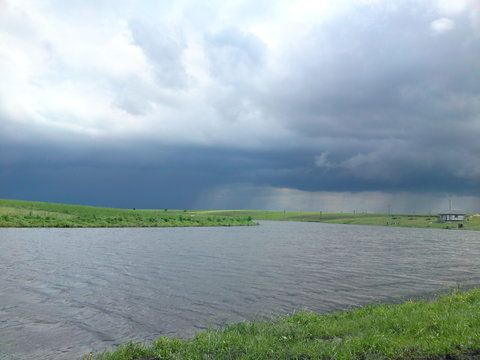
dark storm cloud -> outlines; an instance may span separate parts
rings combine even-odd
[[[210,203],[199,204],[197,198],[215,188],[224,188],[230,184],[253,184],[257,187],[250,190],[250,198],[236,199],[236,204],[250,203],[262,188],[280,188],[297,189],[308,192],[325,191],[342,192],[383,191],[395,193],[401,191],[420,192],[450,192],[453,187],[457,195],[468,195],[479,191],[478,182],[467,183],[451,176],[446,171],[416,171],[403,181],[386,181],[381,178],[360,179],[353,181],[349,172],[319,168],[311,165],[310,159],[313,153],[302,151],[250,151],[219,148],[130,143],[102,145],[91,143],[78,148],[48,147],[43,144],[24,146],[20,149],[14,145],[0,146],[3,170],[0,175],[0,186],[5,197],[73,202],[126,207],[166,207],[171,208],[210,207]]]
[[[90,143],[77,148],[51,147],[42,144],[18,147],[13,144],[0,146],[2,157],[1,162],[3,170],[0,174],[0,185],[3,196],[38,200],[49,199],[56,201],[74,201],[82,203],[130,207],[176,207],[187,208],[192,206],[199,195],[214,187],[232,183],[254,183],[267,185],[280,174],[291,173],[292,153],[261,153],[238,151],[226,148],[217,148],[161,145],[157,144],[142,145],[133,143],[103,146]]]

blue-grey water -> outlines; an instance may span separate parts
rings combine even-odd
[[[128,340],[149,340],[161,335],[189,336],[200,329],[245,320],[262,319],[303,309],[323,312],[380,301],[396,301],[458,286],[480,285],[480,232],[416,229],[286,222],[262,222],[261,226],[219,228],[72,229],[0,229],[0,359],[74,359],[91,351],[101,351]]]

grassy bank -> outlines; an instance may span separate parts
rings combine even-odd
[[[0,200],[0,227],[167,227],[190,226],[224,226],[253,225],[252,219],[248,216],[225,216],[218,214],[199,213],[194,211],[174,210],[141,210],[106,208],[86,206],[10,200]]]
[[[424,228],[458,229],[458,224],[453,222],[449,223],[438,222],[436,215],[396,215],[361,213],[331,213],[309,212],[287,212],[269,211],[247,210],[228,210],[226,211],[204,211],[203,214],[213,214],[223,216],[241,217],[250,216],[254,219],[259,220],[297,221],[318,222],[342,224],[372,225],[383,226],[411,227]],[[480,216],[472,215],[462,222],[464,230],[480,230]]]
[[[454,293],[442,296],[432,301],[409,301],[402,304],[390,305],[367,306],[353,310],[323,315],[305,312],[282,318],[272,322],[242,323],[231,325],[220,331],[210,330],[198,333],[194,338],[182,340],[162,337],[147,346],[131,343],[120,347],[114,351],[86,358],[101,360],[166,359],[346,359],[469,359],[480,353],[480,290],[475,289],[462,293]]]

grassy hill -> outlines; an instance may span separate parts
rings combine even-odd
[[[123,209],[61,204],[0,199],[0,227],[167,227],[190,226],[224,226],[253,225],[254,223],[249,216],[235,216],[235,217],[181,210],[143,210]]]

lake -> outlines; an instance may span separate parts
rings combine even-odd
[[[393,302],[446,290],[457,285],[468,287],[480,284],[480,232],[286,222],[262,222],[258,227],[84,229],[0,229],[0,359],[73,359],[92,351],[101,351],[132,339],[143,341],[162,335],[175,336],[190,336],[199,330],[245,320],[265,319],[303,309],[325,312],[375,302]]]

